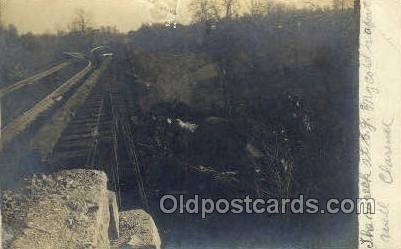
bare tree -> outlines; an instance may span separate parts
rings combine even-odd
[[[334,9],[339,10],[344,10],[344,0],[333,0],[333,5]]]
[[[210,22],[210,21],[219,19],[219,13],[218,6],[214,0],[194,0],[190,3],[189,7],[191,12],[193,12],[193,17],[195,22],[200,22],[205,23]]]
[[[231,18],[236,14],[239,2],[237,1],[239,0],[222,0],[222,4],[225,12],[225,17],[227,18]]]
[[[83,9],[79,9],[75,11],[75,14],[71,23],[69,27],[70,30],[74,32],[86,33],[92,29],[93,23],[91,14]]]
[[[251,16],[258,16],[262,15],[266,13],[268,8],[268,4],[266,0],[250,0],[249,5],[249,11]]]

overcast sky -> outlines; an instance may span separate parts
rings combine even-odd
[[[178,22],[187,23],[190,21],[190,15],[188,11],[188,3],[192,0],[1,0],[4,9],[3,14],[3,21],[6,25],[11,23],[17,26],[19,32],[24,33],[28,32],[39,33],[54,32],[65,29],[71,21],[75,11],[78,9],[84,9],[90,12],[95,26],[116,26],[120,31],[125,32],[139,28],[144,23],[158,22],[159,16],[151,9],[156,7],[151,1],[158,1],[165,4],[178,1]],[[332,0],[272,0],[295,4],[299,6],[310,6],[310,2],[319,5],[326,5],[332,2]],[[250,0],[239,0],[244,4]]]

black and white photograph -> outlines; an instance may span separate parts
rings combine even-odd
[[[358,215],[369,218],[379,212],[388,226],[388,206],[370,194],[370,182],[376,179],[390,185],[400,177],[393,170],[396,164],[395,147],[396,125],[390,117],[377,124],[359,115],[375,110],[375,100],[383,92],[374,82],[373,70],[360,76],[360,66],[366,68],[374,64],[363,51],[369,51],[366,35],[370,35],[375,26],[366,15],[369,0],[42,0],[0,0],[0,129],[1,244],[4,249],[304,249],[354,249],[363,248],[398,249],[394,247],[377,247],[372,240],[397,240],[387,228],[359,228]],[[387,135],[384,164],[377,165],[370,161],[370,139],[380,130]],[[380,174],[360,172],[359,164],[380,169]],[[367,83],[366,94],[360,95],[360,81]],[[387,36],[388,44],[401,45]]]

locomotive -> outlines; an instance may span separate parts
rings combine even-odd
[[[99,66],[106,58],[114,56],[113,55],[113,53],[112,53],[110,48],[105,46],[99,46],[90,50],[89,57],[95,67]]]

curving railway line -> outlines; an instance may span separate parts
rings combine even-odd
[[[42,99],[12,120],[1,130],[3,135],[0,140],[0,185],[10,186],[17,183],[12,179],[17,179],[33,173],[46,173],[63,169],[86,168],[104,170],[110,178],[110,188],[114,190],[121,202],[121,192],[128,190],[135,193],[135,198],[140,200],[142,207],[148,208],[149,204],[142,177],[144,172],[136,150],[135,131],[131,125],[136,103],[132,98],[131,82],[127,82],[120,78],[116,72],[126,73],[126,69],[118,69],[113,62],[113,57],[111,53],[101,54],[95,62],[95,51],[85,67],[49,93]],[[25,84],[32,84],[30,79],[15,84],[13,89],[20,89]]]
[[[75,115],[85,103],[85,101],[90,95],[92,90],[96,87],[99,80],[105,70],[110,62],[109,58],[103,62],[103,64],[92,73],[85,82],[83,82],[73,94],[66,100],[64,105],[58,109],[54,115],[43,125],[37,133],[32,140],[31,145],[32,148],[40,152],[42,158],[46,159],[52,152],[63,131],[69,123],[73,120]]]
[[[83,69],[82,59],[68,61],[25,80],[16,83],[2,90],[3,94],[7,93],[7,97],[3,95],[3,100],[7,98],[9,102],[18,107],[18,105],[28,105],[30,100],[32,104],[20,113],[15,115],[17,110],[3,107],[3,111],[14,112],[10,120],[6,120],[4,127],[1,127],[0,146],[0,186],[8,186],[17,185],[20,178],[35,172],[40,173],[44,172],[45,168],[40,155],[45,154],[47,150],[52,149],[66,125],[74,118],[74,112],[80,109],[93,88],[107,66],[111,58],[106,58],[99,63],[99,66],[94,66],[92,61],[86,60],[86,64]],[[70,64],[75,64],[67,70],[61,70]],[[38,96],[43,96],[39,99],[32,95],[33,93]],[[60,79],[67,79],[61,83]],[[22,100],[20,104],[18,99]],[[42,145],[47,142],[46,146]],[[67,78],[69,74],[71,78]]]
[[[0,89],[0,97],[1,97],[8,94],[21,88],[32,84],[59,71],[67,66],[71,64],[71,61],[67,61],[56,65],[44,71],[22,80],[8,86],[4,87]]]
[[[119,202],[121,200],[121,188],[132,188],[133,183],[142,206],[147,208],[149,204],[142,177],[143,175],[143,169],[137,154],[135,138],[135,133],[132,128],[130,120],[132,116],[135,104],[128,93],[131,90],[127,85],[120,81],[109,71],[99,81],[97,87],[93,88],[88,98],[65,129],[64,129],[52,151],[46,158],[46,162],[49,168],[56,169],[65,169],[80,168],[97,169],[105,171],[108,175],[110,179],[110,186],[117,194]]]
[[[5,127],[1,129],[0,152],[4,149],[4,147],[8,144],[19,135],[32,125],[33,122],[37,120],[40,116],[46,112],[50,111],[58,102],[62,100],[64,96],[90,72],[92,68],[92,63],[88,60],[88,65],[81,71],[76,74],[57,88],[52,92],[28,110],[24,112],[12,121],[8,123]]]

